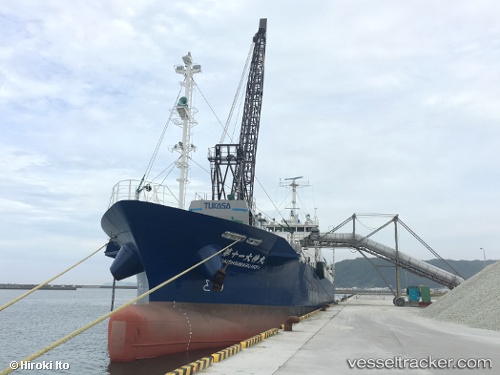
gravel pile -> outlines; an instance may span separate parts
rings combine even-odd
[[[453,322],[466,325],[472,327],[500,331],[500,260],[486,268],[452,290],[442,297],[436,300],[428,307],[420,311],[423,317]]]

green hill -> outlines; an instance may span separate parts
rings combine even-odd
[[[395,288],[395,267],[390,263],[382,259],[376,258],[369,258],[371,262],[362,257],[357,259],[340,261],[335,264],[335,279],[336,287],[344,287],[348,288],[353,287],[364,288],[383,287],[387,286],[377,271],[372,264],[373,263],[388,282]],[[445,260],[466,280],[484,268],[485,262],[480,260]],[[404,287],[412,285],[425,285],[435,289],[443,286],[428,279],[419,277],[405,270],[401,269],[401,286]],[[426,260],[426,262],[450,272],[456,273],[441,260],[437,259]],[[487,260],[486,264],[490,264],[496,262],[493,260]]]

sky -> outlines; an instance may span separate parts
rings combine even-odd
[[[226,122],[259,19],[268,18],[264,89],[257,159],[255,195],[258,208],[279,219],[276,209],[288,207],[289,191],[279,186],[280,178],[299,176],[311,186],[299,189],[302,214],[318,215],[322,232],[334,227],[355,213],[360,214],[358,227],[368,232],[390,218],[362,214],[395,214],[445,259],[499,259],[498,234],[500,218],[500,3],[495,0],[461,1],[363,1],[313,0],[308,2],[199,0],[189,1],[38,1],[8,0],[0,2],[0,277],[0,282],[38,283],[52,277],[108,242],[100,226],[101,217],[108,207],[112,188],[119,180],[142,178],[179,92],[181,76],[173,71],[188,51],[204,72],[195,76],[197,87],[194,102],[198,112],[192,140],[196,146],[187,195],[188,202],[197,193],[211,192],[207,150],[220,141],[222,123]],[[111,283],[110,260],[100,253],[54,282],[63,283]],[[167,148],[181,140],[180,129],[169,125],[152,173],[159,173],[176,158]],[[432,259],[433,254],[401,231],[400,250],[421,259]],[[339,248],[335,253],[336,260],[360,256]],[[239,126],[241,106],[236,108],[232,126]],[[384,235],[389,244],[395,233],[390,225]],[[174,184],[178,172],[174,170],[166,182]]]

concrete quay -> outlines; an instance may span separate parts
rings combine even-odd
[[[392,297],[376,296],[356,296],[346,302],[330,307],[327,311],[318,313],[294,326],[292,332],[281,331],[276,335],[269,338],[203,370],[203,374],[229,375],[236,374],[283,375],[306,374],[365,374],[371,372],[397,374],[451,374],[455,373],[470,374],[484,373],[495,374],[500,372],[500,332],[473,328],[461,325],[442,322],[424,318],[419,315],[419,308],[397,307],[392,304]],[[457,366],[465,366],[470,368],[461,369]],[[358,359],[357,367],[353,362]]]

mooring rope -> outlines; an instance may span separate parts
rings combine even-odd
[[[216,256],[217,255],[225,251],[237,243],[242,241],[246,238],[242,236],[229,245],[210,256],[202,260],[196,264],[160,284],[114,310],[109,312],[81,328],[56,341],[48,346],[18,362],[11,362],[11,367],[3,370],[0,375],[5,375],[10,373],[21,367],[21,364],[30,362],[51,350],[66,342],[118,312],[122,310],[126,307],[136,302],[175,280]]]
[[[0,311],[1,311],[13,304],[17,302],[39,289],[47,284],[52,281],[56,279],[64,274],[82,263],[91,257],[96,254],[105,247],[107,246],[107,243],[102,246],[93,252],[89,255],[70,267],[48,280],[38,285],[32,289],[11,301],[5,304],[0,307]]]
[[[112,295],[111,306],[110,311],[113,311],[114,307],[115,299],[116,281],[115,277],[114,279],[113,277],[112,291]]]

